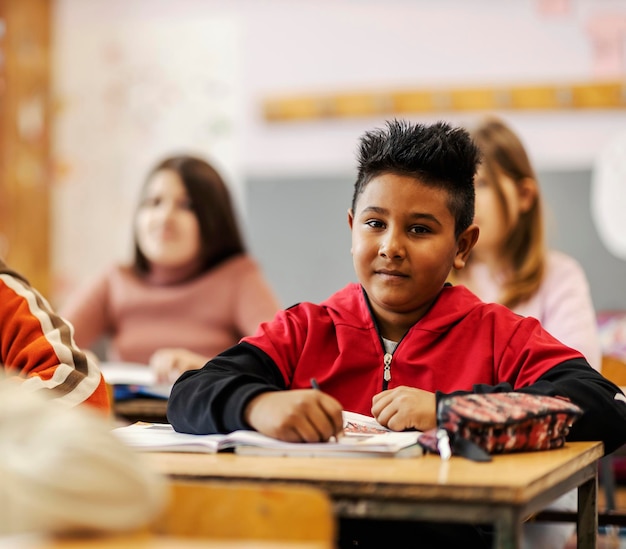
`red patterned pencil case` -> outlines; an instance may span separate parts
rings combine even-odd
[[[445,458],[452,454],[461,455],[479,461],[490,461],[489,454],[552,449],[562,447],[572,425],[582,414],[582,410],[566,398],[512,392],[484,394],[468,394],[441,398],[438,407],[438,427],[422,434],[419,440],[420,444],[427,450],[441,454]]]

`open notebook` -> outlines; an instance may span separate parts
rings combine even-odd
[[[344,412],[344,435],[336,441],[320,443],[293,443],[281,441],[250,430],[239,430],[228,434],[200,435],[178,433],[168,424],[138,423],[114,429],[113,432],[127,445],[143,451],[196,452],[214,453],[224,451],[233,451],[239,454],[252,455],[342,457],[412,457],[422,455],[422,448],[416,443],[421,433],[417,431],[394,432],[383,427],[372,418],[350,412]]]

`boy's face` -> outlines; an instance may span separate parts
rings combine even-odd
[[[452,268],[462,268],[478,236],[478,229],[473,225],[455,239],[455,220],[447,205],[448,191],[427,186],[415,178],[387,173],[372,179],[358,198],[355,212],[349,211],[349,222],[352,233],[352,256],[357,277],[365,289],[384,336],[394,339],[401,335],[425,313],[438,295]]]

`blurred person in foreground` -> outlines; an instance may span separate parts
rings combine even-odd
[[[0,537],[21,534],[50,534],[115,533],[137,529],[148,525],[163,508],[168,494],[165,481],[141,461],[141,456],[122,444],[111,431],[112,426],[106,418],[86,406],[68,407],[45,391],[28,391],[24,384],[16,385],[11,378],[0,375],[0,524]]]
[[[164,481],[139,461],[140,457],[114,437],[108,415],[110,407],[106,386],[96,363],[73,342],[70,326],[24,278],[0,260],[0,417],[0,536],[27,533],[117,532],[144,526],[162,508],[166,495]]]

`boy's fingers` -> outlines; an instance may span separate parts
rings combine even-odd
[[[342,407],[338,401],[328,395],[324,395],[326,398],[321,399],[320,403],[328,423],[332,430],[332,432],[326,437],[326,441],[331,436],[337,436],[343,433],[343,424]]]

